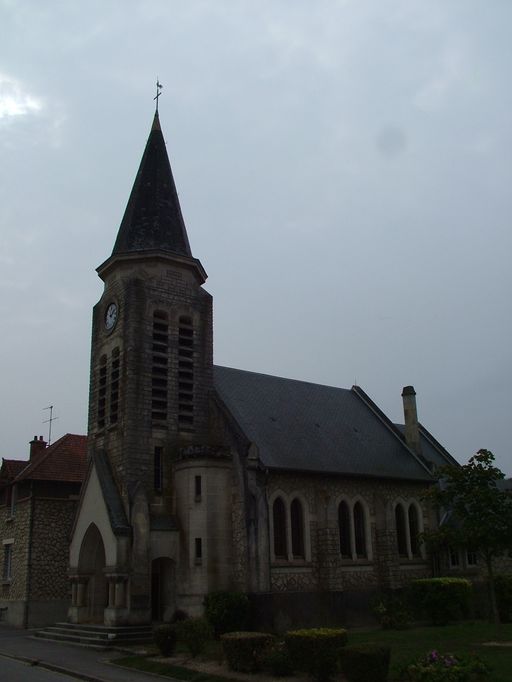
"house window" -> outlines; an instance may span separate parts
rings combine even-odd
[[[201,500],[202,494],[202,478],[200,475],[196,475],[195,478],[195,483],[194,487],[195,491],[195,501],[197,502]]]
[[[477,553],[473,550],[467,550],[466,552],[466,556],[467,566],[469,567],[473,567],[477,566],[478,562]]]
[[[351,543],[351,523],[349,505],[344,501],[342,501],[338,508],[339,537],[340,541],[340,551],[342,558],[352,558]]]
[[[404,557],[408,556],[407,544],[407,540],[406,523],[404,510],[402,504],[397,504],[395,510],[395,519],[397,539],[397,544],[398,552],[399,556]]]
[[[16,512],[17,500],[18,494],[17,485],[13,485],[11,486],[10,495],[10,514],[11,518],[15,516]]]
[[[286,511],[283,499],[279,497],[274,501],[273,508],[273,528],[274,550],[274,555],[276,559],[288,559],[287,542],[287,534]]]
[[[366,547],[366,542],[365,513],[362,505],[359,501],[355,503],[353,510],[354,524],[355,548],[356,558],[365,558],[367,554]]]
[[[458,548],[450,547],[448,551],[449,551],[449,562],[450,568],[459,568],[460,566],[460,554]]]
[[[168,367],[169,329],[167,312],[159,311],[154,311],[153,318],[152,351],[152,372],[151,381],[152,391],[151,395],[152,401],[152,421],[164,421],[167,419],[168,401]]]
[[[195,538],[195,558],[196,562],[200,563],[202,559],[202,538]]]
[[[4,550],[3,573],[3,582],[10,582],[12,577],[12,552],[13,542],[4,543]]]
[[[160,445],[154,448],[154,490],[157,492],[161,492],[163,487],[163,449]]]
[[[304,517],[301,503],[296,497],[292,502],[290,507],[291,527],[292,551],[292,555],[294,559],[304,559],[305,556],[304,551]]]

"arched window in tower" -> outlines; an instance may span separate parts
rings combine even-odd
[[[359,501],[355,503],[353,510],[354,525],[355,545],[356,558],[364,558],[367,556],[366,541],[366,522],[364,509],[362,504]]]
[[[286,512],[285,505],[282,498],[278,497],[274,502],[272,511],[273,517],[273,537],[274,555],[276,559],[288,559],[287,542],[287,533]]]
[[[395,520],[397,539],[397,547],[399,556],[404,557],[408,556],[407,546],[406,531],[406,523],[405,514],[403,506],[400,503],[395,506]]]
[[[110,384],[110,409],[109,418],[110,424],[115,424],[118,420],[120,373],[120,355],[119,348],[117,347],[113,349],[111,356],[111,370],[110,375],[111,379]]]
[[[153,315],[152,354],[152,421],[163,421],[167,419],[168,401],[168,362],[169,334],[168,315],[163,311],[156,310]]]
[[[408,510],[409,526],[410,541],[411,553],[414,558],[420,555],[419,531],[420,533],[418,511],[415,505],[411,503]]]
[[[290,508],[291,529],[292,551],[292,557],[295,559],[305,559],[304,542],[304,517],[302,505],[299,499],[295,498],[292,502]]]
[[[98,390],[97,413],[97,425],[99,429],[105,428],[106,408],[107,376],[107,355],[102,355],[99,362],[98,381]]]
[[[178,351],[178,424],[180,431],[194,431],[194,331],[192,318],[188,316],[180,316],[179,320]]]
[[[340,552],[342,557],[347,559],[352,558],[351,543],[351,524],[350,511],[347,502],[343,501],[339,504],[338,511],[339,539],[340,541]]]

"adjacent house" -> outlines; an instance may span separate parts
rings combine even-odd
[[[86,468],[86,436],[67,434],[49,447],[41,436],[30,443],[30,456],[28,460],[3,459],[0,471],[0,538],[3,553],[2,582],[0,597],[0,619],[16,626],[34,627],[66,618],[70,599],[69,581],[67,576],[69,537]]]

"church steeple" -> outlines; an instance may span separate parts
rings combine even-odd
[[[193,258],[183,218],[157,111],[156,110],[149,137],[113,249],[112,256],[144,251],[164,251],[183,257]]]

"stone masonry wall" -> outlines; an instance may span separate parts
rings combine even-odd
[[[3,576],[4,560],[4,541],[14,539],[12,546],[11,581],[2,581],[0,600],[0,609],[8,609],[4,614],[5,620],[15,625],[22,625],[23,615],[22,605],[26,598],[28,555],[28,543],[30,520],[30,499],[26,498],[18,501],[14,516],[11,516],[9,507],[2,507],[0,515],[0,539],[2,543],[0,559],[2,563],[0,575]]]
[[[427,557],[399,558],[396,546],[396,530],[394,526],[394,503],[416,501],[422,510],[424,529],[428,529],[434,521],[433,513],[421,501],[421,495],[426,485],[397,481],[353,479],[278,473],[272,473],[268,485],[268,500],[279,491],[290,501],[298,494],[305,504],[305,523],[309,526],[310,546],[310,560],[276,561],[271,565],[271,590],[277,592],[324,590],[362,590],[400,587],[413,579],[431,575],[431,566]],[[359,499],[368,510],[368,528],[371,541],[371,556],[355,560],[342,558],[339,549],[338,505],[341,498],[354,502]]]
[[[67,572],[69,557],[69,539],[77,503],[73,500],[59,499],[40,499],[36,498],[34,504],[34,513],[32,551],[31,563],[32,569],[30,584],[30,600],[41,600],[64,599],[70,596],[70,587]]]

